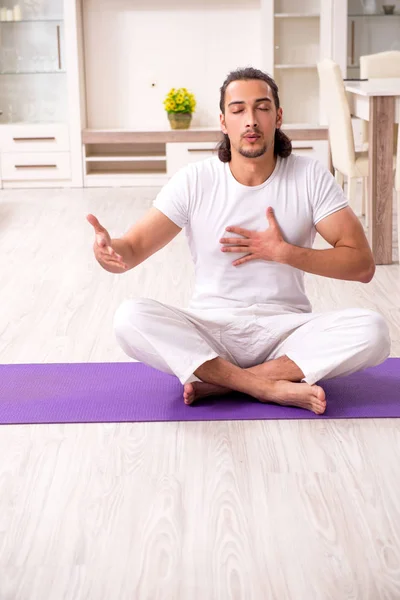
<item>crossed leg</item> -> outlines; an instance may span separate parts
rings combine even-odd
[[[278,317],[273,325],[282,333],[282,341],[266,358],[267,362],[246,368],[238,366],[239,361],[230,359],[229,353],[218,341],[210,325],[192,317],[187,312],[150,300],[142,300],[125,302],[115,314],[115,332],[120,345],[129,356],[162,371],[176,375],[184,385],[184,401],[189,405],[198,398],[213,394],[223,394],[233,390],[246,393],[262,401],[303,407],[320,414],[324,412],[326,404],[324,391],[316,382],[329,378],[348,375],[359,370],[377,365],[386,359],[390,351],[390,337],[386,323],[378,313],[362,309],[348,309],[310,316]],[[300,321],[293,328],[293,319]]]
[[[215,358],[201,365],[194,373],[201,381],[185,384],[184,389],[184,402],[189,405],[199,398],[212,395],[222,395],[234,390],[246,393],[263,402],[272,402],[284,405],[296,406],[310,410],[318,414],[322,414],[326,407],[325,393],[320,386],[303,383],[298,383],[303,379],[304,375],[297,365],[287,357],[284,356],[259,365],[245,369],[236,366],[221,358]],[[217,384],[222,381],[226,382],[229,388]]]

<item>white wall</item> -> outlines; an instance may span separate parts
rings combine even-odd
[[[261,68],[260,0],[84,0],[84,23],[88,128],[120,128],[147,129],[166,128],[168,124],[162,101],[171,87],[186,87],[194,93],[198,102],[198,108],[191,123],[195,127],[211,127],[219,124],[219,89],[229,71],[238,67],[250,65]]]

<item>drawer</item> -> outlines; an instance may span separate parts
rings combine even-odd
[[[2,181],[16,181],[63,180],[71,178],[70,153],[2,153]]]
[[[292,141],[293,153],[295,154],[307,156],[318,160],[327,168],[329,168],[329,144],[327,140],[309,140],[305,141]]]
[[[61,124],[39,124],[27,125],[2,125],[0,128],[0,148],[2,152],[62,152],[69,151],[69,134],[67,125]]]
[[[189,163],[194,162],[208,158],[212,156],[217,156],[217,150],[218,142],[197,142],[187,143],[175,142],[175,143],[166,143],[167,171],[167,175],[170,177],[177,171]]]

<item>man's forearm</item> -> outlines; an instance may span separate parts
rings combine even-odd
[[[124,262],[128,265],[128,269],[134,268],[138,263],[135,256],[132,248],[128,241],[123,238],[115,238],[111,240],[111,245],[114,251],[121,256]]]
[[[280,262],[312,274],[343,280],[357,281],[368,283],[372,278],[375,271],[375,267],[371,255],[367,252],[344,246],[321,250],[309,249],[287,244],[281,258]]]

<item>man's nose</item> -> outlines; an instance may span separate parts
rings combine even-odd
[[[246,126],[248,128],[252,127],[253,128],[257,128],[258,126],[257,120],[255,114],[251,112],[248,115]]]

